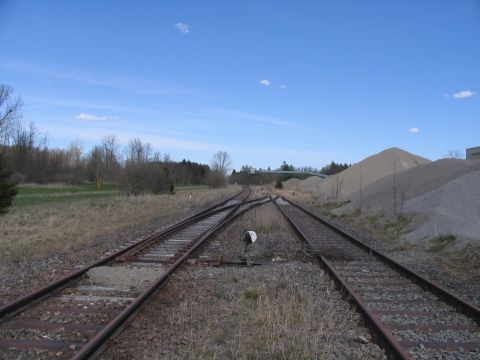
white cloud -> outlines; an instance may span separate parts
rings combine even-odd
[[[287,88],[287,86],[283,84],[278,86],[280,87],[278,88],[285,89]]]
[[[101,121],[115,120],[119,118],[115,116],[102,116],[90,114],[83,112],[76,116],[77,121],[78,120],[86,121],[103,122]]]
[[[190,31],[190,26],[184,23],[180,22],[174,24],[175,28],[181,33],[184,34],[188,34]]]
[[[466,98],[474,96],[476,93],[472,91],[468,90],[464,90],[453,94],[453,97],[457,99]]]
[[[271,83],[269,80],[265,79],[261,80],[260,79],[259,83],[264,86],[268,86],[272,84]]]
[[[414,128],[410,128],[407,130],[411,133],[418,133],[420,132],[419,128],[413,127]]]

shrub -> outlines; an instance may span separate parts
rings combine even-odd
[[[209,187],[214,188],[218,188],[223,187],[226,185],[227,181],[226,177],[218,171],[210,171],[207,177],[207,183]]]
[[[259,298],[260,294],[257,289],[249,289],[244,292],[244,297],[246,300],[250,300],[255,301]]]
[[[277,179],[275,184],[275,188],[279,189],[283,189],[283,185],[281,179]]]
[[[431,245],[429,246],[428,250],[432,252],[439,252],[443,250],[448,246],[454,243],[456,239],[455,235],[448,234],[447,235],[443,235],[436,238],[431,241]]]
[[[13,197],[17,194],[17,190],[14,184],[10,180],[11,172],[7,171],[7,166],[4,160],[3,154],[0,152],[0,215],[7,213],[9,208],[12,204]]]

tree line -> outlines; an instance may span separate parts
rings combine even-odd
[[[282,182],[294,177],[299,177],[299,175],[289,174],[271,174],[267,173],[272,170],[269,166],[266,170],[266,173],[262,173],[263,169],[256,170],[252,167],[248,165],[244,165],[238,170],[233,170],[230,176],[230,183],[235,183],[247,185],[257,185],[275,182],[279,187]],[[319,169],[312,167],[297,167],[284,161],[283,161],[281,165],[274,170],[283,171],[294,171],[308,173],[330,175],[336,174],[350,167],[352,164],[342,163],[337,163],[333,161],[329,164]],[[310,175],[306,175],[303,177],[307,177]]]
[[[210,165],[194,162],[187,160],[173,161],[168,154],[161,154],[153,150],[151,144],[144,142],[139,138],[131,138],[126,145],[122,146],[114,134],[106,134],[97,145],[86,152],[79,141],[73,141],[65,148],[49,148],[47,136],[40,133],[32,122],[26,127],[21,120],[22,100],[18,97],[14,97],[12,87],[0,84],[0,215],[11,203],[12,198],[16,193],[14,184],[29,183],[58,183],[75,184],[85,182],[94,182],[100,190],[103,183],[113,183],[118,184],[123,193],[135,195],[150,193],[173,193],[176,186],[189,185],[209,185],[213,187],[224,186],[231,163],[228,153],[220,151],[215,154]]]
[[[8,142],[1,145],[7,167],[12,172],[11,179],[16,183],[37,183],[42,184],[54,182],[73,184],[87,181],[96,183],[100,186],[104,183],[115,183],[120,184],[122,189],[129,193],[138,194],[148,192],[159,193],[173,191],[174,185],[198,185],[205,184],[211,168],[207,165],[185,160],[178,162],[172,160],[169,156],[154,152],[152,146],[138,138],[131,138],[127,145],[122,147],[114,134],[105,135],[100,142],[88,151],[84,151],[82,145],[77,141],[72,142],[67,148],[50,148],[46,136],[40,134],[34,126],[25,127],[19,124],[9,137]]]

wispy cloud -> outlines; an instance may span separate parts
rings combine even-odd
[[[408,131],[408,132],[413,133],[419,133],[420,131],[420,129],[416,127],[411,127],[413,128],[409,128]]]
[[[190,31],[190,26],[184,23],[180,22],[174,24],[174,26],[180,33],[184,34],[188,34]]]
[[[269,86],[271,85],[271,81],[270,81],[266,79],[262,79],[264,80],[260,80],[259,83],[264,86]]]
[[[453,94],[453,98],[458,99],[466,98],[474,96],[476,93],[472,91],[468,90],[464,90]]]
[[[294,156],[301,158],[314,158],[318,153],[318,149],[295,149],[282,146],[271,146],[248,144],[248,145],[220,142],[205,139],[203,140],[191,140],[183,137],[167,136],[145,129],[139,129],[135,126],[135,135],[132,135],[132,131],[127,129],[111,131],[112,130],[102,127],[98,127],[101,123],[96,123],[93,128],[81,128],[70,126],[61,126],[50,124],[50,127],[45,127],[49,134],[58,137],[70,138],[72,133],[75,133],[81,141],[98,142],[102,137],[98,134],[113,133],[117,136],[120,144],[126,145],[133,136],[141,138],[144,141],[149,143],[156,149],[166,152],[174,150],[182,150],[192,152],[196,154],[202,153],[207,154],[209,158],[213,152],[224,149],[233,155],[237,155],[240,159],[243,155],[249,155],[254,156],[267,153],[288,158]]]
[[[90,85],[107,87],[130,92],[163,96],[170,95],[177,95],[190,94],[196,91],[191,89],[187,89],[174,85],[167,85],[161,84],[153,80],[148,80],[121,74],[115,74],[92,72],[73,69],[61,69],[61,66],[54,68],[20,61],[6,62],[0,60],[0,67],[6,68],[11,70],[62,79],[74,81]]]
[[[118,117],[116,116],[105,116],[95,115],[83,112],[81,113],[75,117],[77,120],[86,121],[100,122],[105,121],[114,120],[118,120]]]
[[[278,86],[280,87],[278,88],[282,89],[286,89],[288,87],[286,85],[282,84]]]
[[[247,112],[220,108],[216,108],[214,109],[206,109],[207,113],[217,113],[228,116],[233,119],[249,122],[255,122],[273,125],[277,126],[294,128],[305,129],[308,127],[299,123],[286,120],[266,115]]]

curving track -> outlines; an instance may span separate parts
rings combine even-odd
[[[63,358],[84,359],[96,357],[101,351],[106,341],[120,331],[123,325],[136,311],[165,281],[187,258],[219,229],[230,221],[251,208],[271,200],[266,198],[247,201],[251,190],[245,189],[239,193],[201,212],[183,220],[158,233],[130,246],[72,274],[0,308],[0,358]],[[98,283],[98,279],[112,282],[112,286]]]
[[[399,359],[480,359],[480,309],[460,299],[453,294],[417,274],[351,236],[304,208],[288,200],[278,198],[275,203],[283,214],[299,234],[309,245],[311,249],[334,278],[344,292],[359,308],[376,331],[385,346]]]

